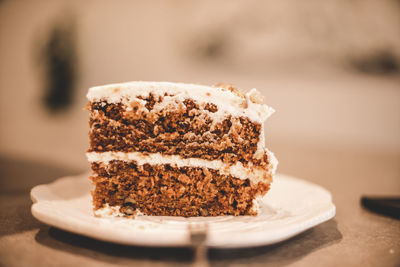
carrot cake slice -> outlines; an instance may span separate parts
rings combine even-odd
[[[262,97],[256,88],[243,93],[229,85],[207,86],[180,83],[160,82],[129,82],[94,87],[90,88],[87,95],[90,114],[90,146],[86,154],[94,174],[90,175],[95,188],[92,192],[94,212],[96,216],[132,216],[138,214],[164,216],[186,216],[257,215],[259,207],[258,201],[269,189],[278,162],[272,153],[265,148],[264,131],[264,122],[275,110],[262,103]]]

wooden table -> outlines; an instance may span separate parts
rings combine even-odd
[[[289,240],[276,245],[243,249],[210,249],[208,255],[210,266],[279,266],[291,264],[293,266],[400,266],[400,221],[369,212],[360,206],[360,197],[364,194],[387,195],[400,195],[400,153],[321,148],[307,145],[276,144],[272,148],[280,161],[279,171],[300,177],[319,184],[331,191],[337,208],[337,214],[335,218]],[[38,162],[10,158],[3,156],[0,160],[0,266],[114,266],[118,265],[151,266],[184,266],[192,264],[193,253],[190,249],[180,248],[152,248],[116,245],[90,239],[53,228],[36,221],[30,213],[31,201],[29,195],[30,188],[37,184],[47,183],[63,175],[76,174],[83,170],[73,170]]]

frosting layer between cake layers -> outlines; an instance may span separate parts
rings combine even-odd
[[[271,178],[275,173],[277,165],[277,161],[273,153],[267,150],[267,152],[269,163],[268,170],[255,166],[250,162],[248,166],[244,166],[240,161],[233,164],[227,164],[220,160],[208,160],[197,158],[183,158],[177,155],[163,155],[160,153],[150,153],[132,152],[128,153],[120,152],[91,152],[86,154],[89,162],[103,163],[107,164],[111,161],[116,160],[128,162],[133,161],[138,165],[150,164],[151,165],[169,165],[180,168],[185,167],[193,167],[206,168],[216,170],[222,175],[230,175],[236,178],[243,179],[243,180],[248,179],[254,184],[261,182],[271,182]]]

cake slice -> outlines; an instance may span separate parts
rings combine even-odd
[[[131,82],[94,87],[90,88],[87,95],[90,114],[90,147],[87,154],[93,172],[91,179],[95,187],[92,193],[94,212],[96,216],[131,216],[137,214],[165,216],[186,216],[256,215],[258,211],[258,199],[268,192],[278,162],[272,153],[264,147],[264,122],[275,110],[262,103],[262,97],[256,89],[245,92],[240,92],[232,87],[223,85],[214,87],[190,84],[163,82]]]

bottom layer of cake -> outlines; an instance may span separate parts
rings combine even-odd
[[[168,165],[137,165],[134,161],[128,162],[115,160],[108,163],[92,163],[93,174],[91,178],[95,186],[92,193],[95,212],[100,216],[107,208],[111,213],[129,216],[139,213],[147,215],[170,216],[183,216],[187,217],[196,216],[243,215],[257,215],[257,210],[256,198],[264,195],[269,189],[269,185],[271,181],[261,182],[252,185],[248,179],[241,179],[226,175],[220,175],[217,170],[194,167],[183,167],[179,168]]]

